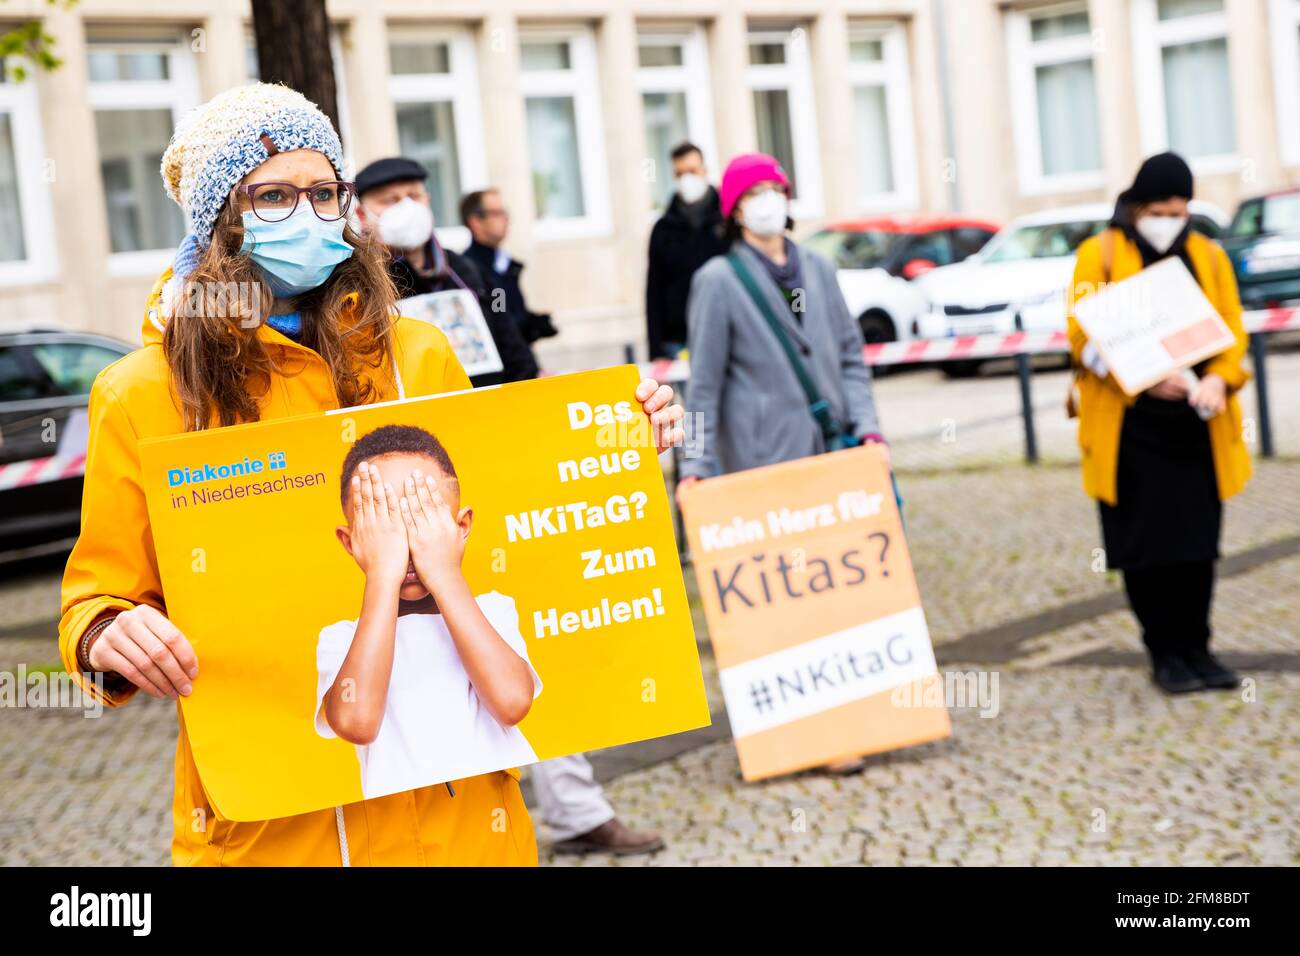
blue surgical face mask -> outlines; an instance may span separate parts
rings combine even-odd
[[[301,202],[288,218],[278,222],[267,222],[257,217],[252,211],[244,212],[242,217],[244,236],[240,252],[248,254],[261,270],[277,298],[293,297],[315,289],[327,280],[337,265],[351,257],[354,248],[342,237],[346,220],[323,221],[315,213],[309,202]]]

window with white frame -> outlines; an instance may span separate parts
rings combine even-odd
[[[1277,111],[1277,124],[1282,162],[1288,165],[1300,165],[1300,0],[1270,0],[1270,31]]]
[[[651,180],[653,209],[664,209],[671,199],[674,186],[671,171],[671,150],[688,140],[700,148],[707,166],[712,170],[716,159],[706,44],[703,29],[695,28],[688,31],[644,31],[639,34],[637,83],[641,94],[647,154],[646,171]]]
[[[466,192],[488,185],[474,47],[467,30],[438,32],[393,31],[389,36],[390,68],[389,91],[395,107],[400,153],[421,163],[429,172],[426,186],[440,234],[460,229],[458,206],[460,197]]]
[[[814,218],[822,214],[821,182],[815,106],[806,29],[797,28],[780,30],[766,29],[751,30],[748,36],[748,62],[746,80],[752,96],[758,150],[779,159],[791,182],[792,212],[797,218]]]
[[[1086,4],[1077,3],[1027,12],[1010,12],[1006,24],[1013,125],[1021,189],[1028,194],[1088,189],[1104,184],[1094,63],[1093,36]]]
[[[181,39],[101,39],[91,35],[88,45],[88,98],[94,115],[99,163],[107,212],[110,243],[110,270],[117,266],[131,272],[135,263],[150,270],[165,258],[158,252],[174,250],[187,230],[183,214],[162,189],[158,171],[177,119],[197,102],[197,86],[187,46]]]
[[[524,30],[520,37],[520,80],[525,109],[528,151],[538,236],[544,239],[596,234],[609,230],[608,189],[599,100],[599,91],[594,38],[589,28],[566,30]]]
[[[917,202],[917,186],[915,174],[915,141],[913,129],[909,72],[905,32],[899,24],[884,26],[857,26],[850,31],[848,74],[853,96],[853,124],[855,132],[855,155],[860,203],[866,210],[885,210],[914,207]]]
[[[0,284],[37,282],[50,278],[57,274],[47,184],[50,179],[44,168],[45,158],[35,82],[29,77],[19,80],[6,68],[13,65],[0,62]]]
[[[1197,168],[1208,171],[1231,169],[1235,165],[1236,135],[1227,38],[1227,19],[1222,0],[1134,0],[1132,8],[1136,89],[1145,153],[1168,149],[1183,155]]]

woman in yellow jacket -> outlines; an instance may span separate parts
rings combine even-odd
[[[1234,273],[1227,255],[1219,245],[1189,228],[1188,207],[1193,185],[1190,167],[1174,153],[1153,156],[1142,165],[1132,186],[1119,197],[1115,216],[1106,231],[1079,246],[1073,282],[1074,301],[1093,292],[1104,283],[1122,280],[1165,258],[1178,256],[1237,338],[1233,346],[1195,367],[1193,377],[1173,375],[1135,398],[1125,395],[1070,310],[1069,335],[1075,365],[1079,370],[1079,435],[1085,491],[1098,501],[1107,565],[1122,572],[1130,605],[1138,620],[1152,661],[1154,681],[1169,694],[1237,686],[1240,679],[1209,652],[1211,602],[1222,519],[1222,501],[1241,491],[1252,471],[1243,438],[1241,413],[1236,394],[1249,377],[1241,365],[1247,347]]]
[[[202,678],[196,650],[168,619],[142,486],[137,444],[142,438],[467,388],[471,385],[443,334],[431,325],[395,316],[396,297],[381,250],[346,225],[352,185],[342,181],[340,141],[328,119],[301,95],[284,87],[255,84],[221,93],[181,122],[162,161],[165,188],[188,214],[192,229],[147,302],[141,348],[103,370],[92,389],[81,535],[70,557],[63,584],[60,648],[66,670],[109,707],[121,705],[138,691],[179,700]],[[252,823],[224,820],[207,798],[178,706],[172,857],[180,865],[301,865],[536,864],[536,842],[514,769],[287,818]],[[636,389],[663,447],[681,439],[680,406],[670,406],[671,390],[646,380]]]

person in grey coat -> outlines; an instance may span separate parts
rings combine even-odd
[[[783,346],[725,255],[713,258],[695,273],[688,300],[687,323],[691,378],[685,394],[687,421],[695,429],[680,465],[677,496],[681,508],[684,488],[715,475],[798,459],[826,451],[825,427],[812,414],[806,393]],[[720,186],[721,207],[732,247],[797,353],[839,432],[863,442],[884,442],[872,390],[872,375],[863,358],[864,339],[840,292],[832,264],[789,240],[789,180],[778,162],[770,156],[749,153],[731,160]],[[854,774],[866,767],[863,757],[834,762],[825,769],[836,775]]]
[[[688,454],[681,462],[678,493],[692,482],[720,474],[797,459],[826,451],[823,430],[810,412],[808,400],[784,350],[724,255],[708,261],[694,276],[688,301],[688,340],[691,376],[685,399],[689,422],[695,427]],[[776,159],[759,153],[735,157],[724,174],[720,190],[725,226],[734,239],[731,250],[741,257],[779,321],[834,418],[861,441],[883,442],[869,367],[863,362],[863,335],[841,295],[832,263],[789,240],[788,179]]]

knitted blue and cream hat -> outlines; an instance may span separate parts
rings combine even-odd
[[[216,220],[234,188],[244,176],[276,153],[309,148],[324,154],[341,180],[343,166],[341,142],[329,118],[302,94],[284,85],[256,83],[227,90],[185,115],[178,124],[160,165],[166,193],[188,213],[192,229],[180,245],[173,266],[173,281],[179,286],[193,269],[210,244]]]

